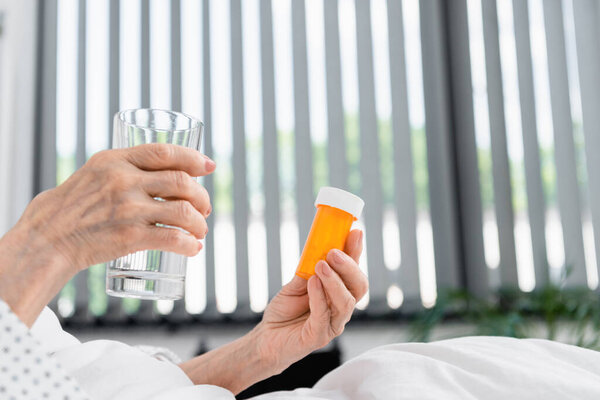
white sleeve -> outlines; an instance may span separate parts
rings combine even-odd
[[[43,347],[31,334],[26,325],[14,314],[6,303],[0,299],[0,398],[9,400],[14,399],[42,399],[79,400],[89,398],[74,379],[66,373],[57,360],[51,358]]]
[[[221,387],[210,385],[194,385],[181,368],[169,361],[162,361],[137,348],[120,342],[109,340],[94,340],[88,342],[62,349],[53,354],[53,358],[57,359],[84,390],[97,400],[169,400],[173,399],[182,400],[236,400],[231,392]]]
[[[166,349],[144,346],[130,346],[120,342],[105,340],[96,340],[83,343],[62,329],[60,322],[54,313],[46,307],[30,329],[30,333],[42,347],[44,353],[50,354],[52,360],[56,360],[62,367],[66,374],[75,380],[81,389],[95,400],[192,400],[232,400],[236,398],[227,390],[213,385],[194,385],[184,372],[176,365],[179,361],[175,355]],[[5,399],[0,392],[0,400]]]

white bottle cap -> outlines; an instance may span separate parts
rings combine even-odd
[[[333,187],[322,187],[319,191],[317,198],[315,202],[315,206],[321,205],[325,205],[337,208],[353,215],[357,220],[360,216],[364,206],[364,201],[359,197],[349,192]]]

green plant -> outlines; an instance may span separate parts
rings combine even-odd
[[[519,338],[536,337],[535,327],[543,326],[547,340],[556,340],[560,331],[568,334],[571,343],[581,347],[600,349],[600,299],[597,293],[586,287],[564,288],[557,285],[551,285],[528,293],[515,289],[500,289],[487,299],[477,298],[464,291],[441,291],[435,306],[418,314],[411,325],[412,340],[427,341],[431,339],[433,329],[449,319],[455,319],[465,323],[472,330],[467,334],[497,336],[506,336]]]

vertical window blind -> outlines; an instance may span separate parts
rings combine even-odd
[[[600,76],[600,6],[592,0],[459,0],[454,2],[397,0],[151,0],[125,1],[47,0],[40,3],[40,90],[37,190],[43,190],[61,183],[93,153],[111,146],[111,117],[119,109],[146,107],[180,110],[202,119],[206,127],[202,151],[217,161],[217,172],[201,180],[211,194],[214,210],[203,252],[189,260],[185,302],[149,302],[108,298],[104,293],[104,266],[99,265],[79,274],[52,303],[64,318],[120,320],[125,318],[186,320],[195,316],[249,316],[262,311],[269,300],[292,275],[314,213],[313,200],[320,186],[331,185],[358,193],[366,202],[364,216],[356,225],[365,231],[365,249],[360,265],[371,281],[369,295],[356,306],[367,315],[418,310],[433,305],[440,290],[465,289],[483,297],[499,287],[516,287],[526,292],[566,277],[566,285],[597,288],[600,214],[599,141]]]

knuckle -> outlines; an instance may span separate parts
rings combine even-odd
[[[50,190],[46,190],[39,193],[33,198],[32,203],[35,203],[44,204],[50,195],[50,193],[52,189],[48,189]]]
[[[160,161],[168,161],[172,159],[173,155],[173,149],[171,145],[160,143],[155,143],[157,144],[153,144],[151,148],[151,152],[152,152],[154,157],[155,157]]]
[[[342,334],[344,330],[344,325],[340,325],[342,326],[330,326],[330,339],[329,337],[327,343],[329,342],[331,338],[334,338]]]
[[[110,150],[103,150],[96,153],[91,156],[87,163],[91,165],[103,164],[104,163],[110,158],[112,154]]]
[[[352,313],[356,305],[356,300],[352,295],[348,296],[345,302],[345,309],[348,313]]]
[[[364,274],[363,275],[363,276],[361,280],[360,279],[359,289],[360,295],[361,297],[365,295],[367,292],[369,288],[369,284],[368,280]]]
[[[189,202],[185,201],[179,201],[177,206],[178,210],[177,211],[180,218],[184,220],[189,220],[193,218],[194,216],[194,209],[192,205]]]
[[[198,199],[198,204],[201,208],[200,210],[204,216],[208,217],[212,211],[212,208],[210,196],[206,188],[198,183],[194,182],[194,187],[193,189],[195,197]]]
[[[131,171],[126,169],[121,168],[121,166],[107,164],[102,166],[97,166],[94,170],[94,175],[95,179],[99,179],[103,184],[103,187],[113,191],[120,191],[125,190],[135,185],[137,181],[132,175]]]
[[[190,233],[195,235],[202,239],[205,238],[205,237],[208,232],[208,226],[203,216],[200,214],[194,221],[190,226],[192,227],[192,230],[190,230]],[[198,212],[194,210],[195,214],[196,213]]]
[[[140,212],[143,208],[143,204],[141,204],[130,196],[123,192],[117,192],[117,195],[113,199],[113,203],[116,203],[115,217],[121,220],[129,220],[136,217]]]
[[[129,177],[125,174],[121,173],[115,169],[109,169],[104,172],[104,179],[110,188],[114,191],[121,191],[129,187],[131,183]]]
[[[166,241],[174,248],[181,249],[185,247],[188,241],[186,235],[179,231],[175,229],[171,228],[163,228],[168,230],[167,234],[166,232],[167,237]]]
[[[165,242],[172,246],[177,246],[181,240],[176,230],[171,228],[160,228],[164,230],[163,234]]]
[[[210,204],[210,197],[208,192],[206,188],[200,184],[196,184],[195,188],[197,192],[199,197],[203,202],[208,202],[206,203]]]
[[[212,213],[212,207],[210,195],[207,189],[201,185],[197,185],[199,186],[202,193],[202,196],[205,200],[207,209],[206,211],[209,215],[211,211]]]
[[[204,185],[198,184],[199,189],[204,197],[209,201],[210,201],[210,195],[208,191]]]
[[[203,238],[204,239],[208,233],[209,230],[208,223],[207,223],[205,218],[202,218],[202,222],[203,234],[202,232],[201,238]]]
[[[176,189],[181,192],[186,192],[189,186],[190,181],[190,177],[186,172],[182,171],[171,171],[171,180],[173,183]]]

